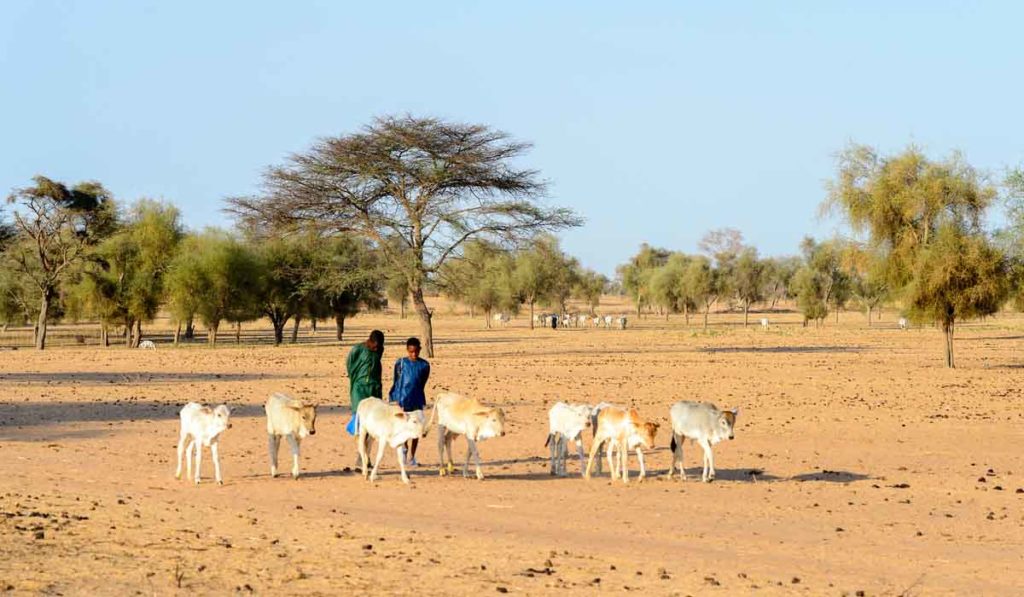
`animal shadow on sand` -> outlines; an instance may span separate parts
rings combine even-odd
[[[45,425],[85,422],[107,422],[153,420],[172,420],[177,419],[184,402],[162,401],[117,400],[98,402],[73,402],[65,401],[0,403],[0,427],[15,427],[20,426],[33,427]],[[229,404],[232,417],[264,417],[263,404]]]

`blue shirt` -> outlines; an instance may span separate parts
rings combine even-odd
[[[426,404],[426,399],[424,390],[430,374],[430,367],[429,362],[421,358],[414,361],[406,357],[397,360],[394,367],[393,385],[389,393],[389,401],[396,402],[407,412],[424,409]]]

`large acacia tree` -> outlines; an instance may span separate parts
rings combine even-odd
[[[84,182],[70,188],[61,183],[42,176],[35,176],[31,186],[15,190],[6,201],[14,205],[13,219],[16,236],[13,246],[8,250],[15,269],[38,292],[39,304],[34,342],[37,349],[44,350],[51,307],[57,297],[59,286],[75,266],[84,261],[88,249],[114,230],[115,213],[111,194],[97,182]]]
[[[451,256],[457,255],[466,241],[477,237],[513,243],[542,231],[552,231],[581,224],[581,219],[569,209],[544,207],[540,202],[547,190],[537,171],[518,167],[516,162],[531,146],[485,125],[454,123],[434,118],[380,117],[358,133],[321,139],[306,151],[291,155],[283,165],[272,167],[265,173],[261,195],[229,199],[229,210],[240,217],[273,225],[303,223],[338,232],[360,234],[374,241],[388,265],[408,280],[412,301],[419,316],[427,356],[433,356],[431,311],[425,299],[425,286]],[[399,248],[387,241],[398,238]]]
[[[888,285],[902,294],[912,319],[940,323],[945,335],[945,364],[954,368],[953,337],[956,322],[995,313],[1007,294],[1007,263],[1004,255],[990,240],[983,227],[984,216],[997,195],[997,190],[957,154],[943,160],[931,160],[913,146],[898,155],[882,157],[870,147],[855,145],[840,154],[836,178],[829,185],[830,194],[825,206],[839,211],[856,231],[867,233],[870,247],[882,255],[883,275]]]

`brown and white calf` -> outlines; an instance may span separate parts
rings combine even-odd
[[[286,438],[289,444],[292,456],[292,464],[291,473],[293,478],[298,479],[299,473],[300,443],[305,437],[315,434],[315,424],[317,413],[317,407],[279,393],[273,393],[265,404],[271,477],[276,477],[280,442],[282,437]]]
[[[641,468],[641,480],[646,476],[646,470],[642,451],[644,446],[651,447],[659,424],[642,420],[636,409],[627,410],[614,406],[603,406],[597,416],[597,427],[584,477],[590,479],[595,457],[604,443],[610,443],[607,450],[608,462],[611,476],[614,480],[621,474],[623,482],[628,482],[628,452],[630,448],[636,448]],[[617,450],[618,462],[613,459]]]
[[[484,440],[505,435],[505,416],[502,409],[484,406],[475,399],[452,393],[443,393],[437,395],[428,426],[433,423],[436,415],[438,423],[438,444],[440,460],[440,476],[454,472],[454,463],[452,448],[454,438],[459,435],[465,436],[467,441],[467,455],[462,476],[467,476],[471,456],[475,459],[476,477],[483,480],[477,443]],[[445,457],[447,451],[447,463]]]
[[[187,468],[187,477],[192,477],[192,456],[194,447],[195,465],[194,484],[199,485],[202,447],[206,446],[210,448],[215,470],[215,477],[218,484],[223,484],[219,458],[218,446],[220,435],[231,426],[229,409],[225,404],[212,408],[191,401],[180,410],[180,431],[177,449],[177,466],[175,478],[181,479],[183,456],[186,460]]]
[[[362,465],[363,476],[372,482],[376,480],[378,471],[386,446],[396,449],[402,480],[406,485],[410,482],[405,466],[405,445],[407,441],[424,437],[423,411],[419,410],[407,413],[398,405],[385,402],[379,398],[365,398],[359,404],[357,410],[357,445]],[[377,454],[371,472],[368,466],[368,451],[371,438],[378,442]]]

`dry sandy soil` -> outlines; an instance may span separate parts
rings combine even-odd
[[[1024,463],[1020,452],[1024,421],[1024,318],[1008,315],[958,328],[959,370],[942,369],[941,336],[933,329],[898,331],[890,315],[870,331],[858,313],[818,330],[800,327],[796,315],[775,315],[769,332],[718,320],[709,334],[658,318],[633,321],[629,330],[529,330],[521,318],[505,329],[482,330],[479,320],[440,314],[436,323],[439,345],[430,390],[451,389],[506,408],[511,433],[480,445],[488,479],[438,478],[432,433],[409,488],[399,483],[393,452],[384,457],[385,476],[374,485],[343,469],[354,464],[354,443],[341,429],[348,416],[343,347],[326,343],[279,347],[166,348],[151,351],[89,348],[0,351],[0,592],[62,594],[258,593],[263,594],[529,594],[638,591],[659,594],[1021,594],[1024,590]],[[548,476],[545,445],[547,408],[556,400],[627,403],[663,423],[651,462],[655,475],[638,484]],[[667,407],[682,398],[742,407],[735,440],[717,446],[718,481],[699,483],[700,448],[686,445],[690,481],[663,481],[669,463]],[[178,408],[189,399],[234,406],[233,424],[220,442],[226,483],[196,486],[173,478]],[[303,479],[269,478],[262,403],[271,391],[286,391],[324,405],[317,434],[303,445]],[[414,320],[360,315],[349,329],[353,343],[375,325],[388,331],[387,363],[400,355],[400,340],[417,329]]]

